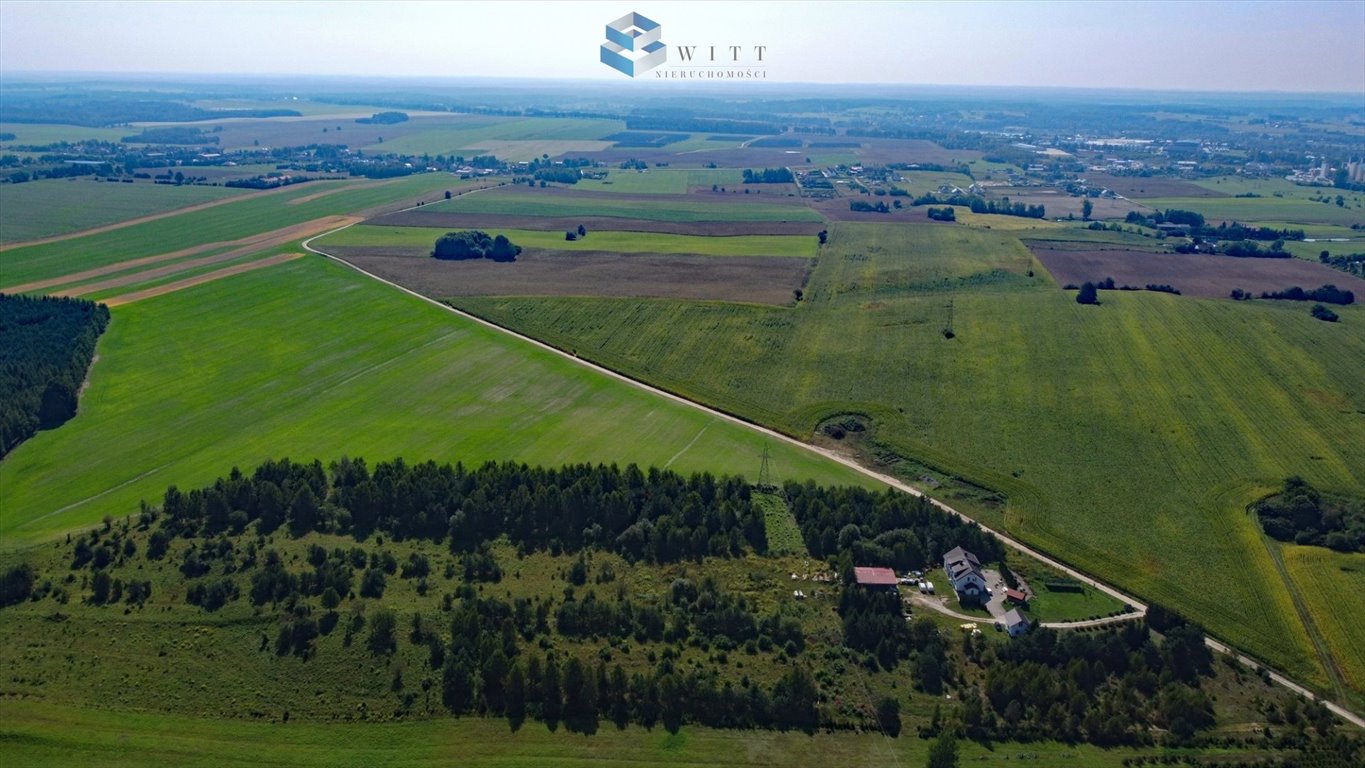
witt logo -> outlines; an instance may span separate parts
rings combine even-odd
[[[601,45],[600,54],[601,62],[631,77],[636,77],[664,63],[666,59],[666,45],[660,40],[661,25],[637,13],[632,12],[606,25],[606,41]]]

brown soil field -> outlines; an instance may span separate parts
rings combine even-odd
[[[1241,258],[1211,255],[1160,253],[1119,248],[1059,249],[1032,246],[1031,250],[1060,285],[1099,281],[1112,276],[1116,284],[1143,287],[1148,284],[1171,285],[1185,295],[1228,299],[1232,290],[1240,288],[1258,295],[1264,291],[1275,291],[1295,286],[1315,288],[1329,283],[1365,296],[1365,281],[1321,264],[1295,259]]]
[[[147,279],[218,261],[228,260],[254,252],[360,221],[360,217],[342,216],[328,216],[277,230],[254,235],[234,241],[223,241],[203,244],[168,253],[138,258],[62,276],[5,288],[9,292],[19,293],[40,290],[55,286],[73,283],[152,264],[169,261],[221,248],[235,247],[232,251],[188,262],[181,262],[170,266],[60,292],[54,295],[78,295]]]
[[[527,248],[513,263],[499,263],[488,260],[440,261],[416,249],[377,247],[332,247],[328,251],[359,268],[433,298],[482,295],[623,297],[734,301],[783,305],[793,301],[793,290],[803,286],[814,263],[809,260],[665,254],[627,254],[592,251],[569,252]]]
[[[404,211],[369,219],[365,223],[374,225],[466,229],[474,228],[499,229],[523,229],[539,231],[566,231],[582,224],[590,231],[606,230],[714,236],[745,235],[814,235],[827,226],[820,222],[738,221],[669,222],[609,217],[588,217],[558,218],[518,215],[445,213]]]
[[[1133,198],[1158,197],[1228,197],[1225,193],[1213,191],[1184,180],[1166,177],[1131,177],[1089,173],[1084,176],[1088,184],[1105,187],[1123,196]]]
[[[279,254],[248,263],[236,265],[208,273],[110,298],[100,302],[112,307],[144,299],[162,295],[245,272],[264,268],[303,257],[303,253]]]

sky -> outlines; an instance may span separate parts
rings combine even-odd
[[[875,83],[1144,89],[1151,90],[1339,92],[1365,95],[1365,0],[1190,2],[659,2],[243,2],[83,2],[0,0],[0,79],[28,72],[198,73],[407,77],[489,77],[620,80],[626,77],[598,61],[606,23],[634,10],[660,23],[669,61],[659,71],[677,69],[680,44],[729,56],[729,45],[742,46],[739,65],[758,72],[753,46],[764,46],[763,74],[768,83]]]

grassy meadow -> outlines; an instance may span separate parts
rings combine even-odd
[[[489,235],[502,234],[521,247],[569,251],[608,251],[630,253],[696,254],[718,256],[782,256],[813,258],[817,255],[817,239],[809,236],[773,235],[749,235],[717,237],[604,230],[590,230],[586,237],[568,242],[562,233],[530,230],[487,228]],[[318,240],[318,245],[360,247],[422,247],[430,249],[438,238],[447,232],[448,228],[401,227],[372,225],[357,225]]]
[[[60,429],[40,434],[13,452],[0,467],[0,538],[8,548],[36,542],[77,527],[136,512],[139,499],[157,500],[168,484],[188,486],[210,480],[234,465],[251,466],[268,457],[348,455],[456,460],[513,459],[546,464],[593,461],[666,465],[683,472],[707,469],[720,473],[756,475],[764,439],[752,431],[613,380],[369,280],[341,266],[312,257],[115,308],[78,416]],[[802,450],[769,440],[775,475],[840,483],[864,483],[857,474]]]
[[[0,185],[0,208],[5,212],[0,224],[0,245],[64,234],[242,194],[247,190],[226,187],[161,185],[149,183],[126,184],[114,182],[99,183],[83,179],[64,179]]]
[[[610,725],[591,736],[549,731],[542,725],[529,724],[513,734],[504,720],[473,717],[432,719],[385,723],[265,723],[71,707],[0,699],[0,739],[14,764],[39,767],[72,765],[137,766],[160,763],[182,766],[362,766],[366,768],[404,768],[448,762],[470,767],[504,768],[542,766],[549,768],[585,768],[606,762],[624,768],[704,765],[735,766],[922,764],[932,742],[905,735],[893,741],[872,733],[823,734],[813,738],[796,732],[722,730],[688,727],[676,734],[634,727],[620,732]],[[1049,743],[981,745],[960,743],[960,758],[972,765],[1008,765],[1052,761],[1076,768],[1119,768],[1125,759],[1143,752]]]
[[[416,154],[473,155],[494,154],[501,159],[516,161],[529,160],[544,154],[558,154],[566,151],[600,149],[609,146],[610,142],[601,141],[601,137],[624,130],[624,121],[599,119],[577,119],[542,117],[510,118],[473,118],[478,121],[471,125],[471,118],[461,116],[459,123],[451,125],[436,125],[379,143],[365,142],[364,150]],[[389,126],[347,126],[361,136],[384,132]]]
[[[958,227],[839,224],[812,277],[804,301],[796,309],[612,299],[460,299],[456,304],[630,373],[804,437],[829,414],[856,412],[873,416],[880,447],[1009,495],[1009,507],[964,504],[976,515],[1103,578],[1198,617],[1214,634],[1318,686],[1327,679],[1245,506],[1288,476],[1298,473],[1320,487],[1356,494],[1365,489],[1365,461],[1350,446],[1365,444],[1365,335],[1358,332],[1365,310],[1343,307],[1341,324],[1319,323],[1298,305],[1201,300],[1151,293],[1104,293],[1102,306],[1086,308],[1053,287],[1019,243],[1005,234]],[[1365,611],[1365,592],[1334,593],[1340,611]],[[953,301],[955,339],[942,337],[949,301]]]

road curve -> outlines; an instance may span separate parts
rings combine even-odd
[[[925,496],[921,491],[897,479],[868,468],[848,458],[827,449],[804,442],[766,427],[672,393],[574,355],[539,340],[450,306],[365,270],[341,258],[312,247],[312,241],[349,228],[357,221],[303,240],[301,245],[305,250],[332,260],[370,278],[453,314],[523,341],[599,373],[656,395],[761,433],[766,436],[817,454],[903,492],[916,496]],[[942,511],[976,524],[1002,541],[1006,546],[1042,562],[1133,607],[1137,615],[1145,615],[1146,605],[1119,590],[1050,557],[965,515],[937,499],[929,498],[929,502]],[[1361,729],[1365,729],[1365,719],[1341,706],[1319,696],[1303,686],[1275,672],[1271,672],[1271,679],[1309,699],[1321,701],[1336,715]],[[1234,652],[1229,646],[1206,636],[1206,645],[1217,652],[1231,653],[1246,666],[1269,668],[1251,658]],[[493,186],[467,191],[464,196],[497,187]],[[402,210],[415,210],[419,205]]]

